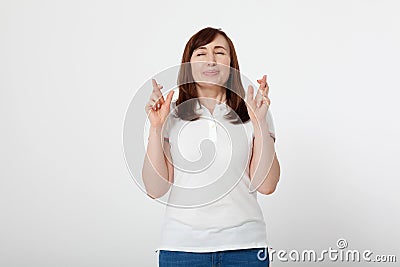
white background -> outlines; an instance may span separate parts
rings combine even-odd
[[[156,266],[155,248],[159,239],[164,206],[144,195],[130,176],[122,153],[122,129],[126,109],[137,89],[154,74],[179,63],[185,44],[194,33],[206,26],[221,27],[234,41],[242,71],[255,81],[265,73],[268,77],[277,139],[276,148],[281,165],[281,180],[274,195],[258,196],[266,220],[268,238],[274,250],[313,249],[318,251],[336,247],[337,238],[346,238],[350,249],[371,249],[375,254],[395,254],[400,261],[399,172],[399,101],[400,23],[398,2],[381,0],[311,1],[203,1],[183,1],[23,1],[0,1],[0,114],[1,118],[0,221],[0,266]],[[282,263],[275,260],[273,266],[309,266],[309,263]],[[317,265],[332,265],[328,260]]]

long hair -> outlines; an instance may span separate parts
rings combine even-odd
[[[226,88],[226,103],[229,107],[230,111],[224,117],[234,124],[245,123],[250,119],[245,101],[244,102],[245,92],[241,80],[238,60],[234,46],[231,40],[222,30],[208,27],[199,31],[190,38],[185,47],[182,58],[182,63],[180,68],[178,77],[179,95],[176,101],[176,115],[183,120],[192,121],[199,119],[200,115],[195,112],[196,101],[187,101],[189,100],[198,98],[195,81],[194,81],[190,65],[190,60],[194,51],[198,48],[212,42],[218,34],[222,35],[228,42],[230,53],[230,73],[225,87]]]

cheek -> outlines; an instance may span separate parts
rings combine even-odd
[[[230,62],[228,59],[227,61],[223,63],[223,67],[222,67],[224,75],[224,79],[227,76],[229,76],[231,68],[230,67]]]
[[[195,61],[191,61],[190,63],[190,67],[193,73],[197,73],[200,69],[201,68],[200,63]]]
[[[223,69],[224,74],[225,74],[229,75],[231,67],[230,69],[230,60],[228,60],[223,63],[222,64],[224,65],[221,65],[221,69]]]
[[[224,64],[228,66],[230,66],[230,58],[228,58]]]
[[[194,80],[195,81],[201,80],[201,71],[202,73],[201,63],[196,62],[192,62],[191,67],[191,73]]]
[[[196,79],[200,78],[201,74],[201,71],[199,69],[195,68],[193,69],[192,67],[192,75],[194,79]]]
[[[222,66],[224,67],[226,66],[230,66],[230,59],[228,58],[220,58],[218,59],[217,60],[217,64]]]

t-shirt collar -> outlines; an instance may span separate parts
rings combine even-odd
[[[215,109],[219,108],[220,109],[225,109],[227,108],[226,99],[225,101],[218,103],[215,104]],[[196,108],[199,109],[206,108],[205,106],[201,104],[199,99],[197,99],[196,104]]]

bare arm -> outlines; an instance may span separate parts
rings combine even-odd
[[[173,168],[171,163],[167,158],[171,159],[170,154],[170,147],[168,142],[164,142],[165,153],[164,153],[161,141],[161,129],[157,128],[150,128],[149,139],[147,150],[142,170],[142,178],[148,195],[153,198],[158,198],[164,195],[169,189],[172,182],[173,184]]]
[[[253,154],[250,163],[250,177],[252,181],[253,186],[256,187],[260,185],[257,189],[257,191],[263,194],[272,194],[275,190],[280,177],[280,167],[274,147],[274,141],[272,137],[268,134],[269,132],[268,127],[266,123],[263,123],[258,125],[260,126],[255,128],[255,133],[253,149]]]
[[[269,88],[266,75],[264,75],[262,79],[256,81],[261,85],[254,100],[253,97],[254,89],[250,84],[247,99],[250,110],[249,114],[252,120],[254,129],[253,152],[249,167],[250,171],[251,187],[252,192],[256,188],[259,193],[266,194],[271,194],[275,191],[280,175],[280,166],[275,152],[274,143],[274,139],[269,134],[269,129],[267,120],[265,120],[269,105],[270,105],[270,100],[268,96]]]
[[[148,195],[153,198],[158,198],[164,195],[169,189],[172,182],[173,184],[173,169],[170,152],[170,147],[169,143],[162,140],[162,128],[169,114],[171,99],[172,101],[173,91],[168,94],[165,100],[160,90],[163,87],[157,83],[153,78],[153,91],[147,104],[145,110],[148,115],[151,124],[149,133],[147,149],[142,169],[142,178]],[[163,141],[164,143],[164,150],[163,147]]]

